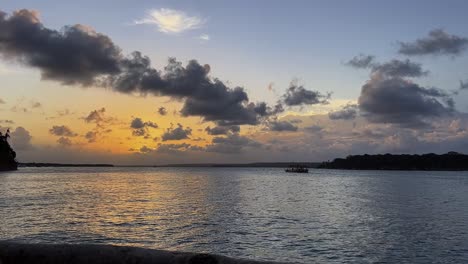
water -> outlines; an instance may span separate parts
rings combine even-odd
[[[161,249],[216,253],[235,257],[307,263],[468,263],[468,172],[405,172],[313,170],[308,174],[286,174],[280,169],[222,168],[21,168],[18,172],[0,173],[0,240],[59,243],[101,243],[139,246]]]

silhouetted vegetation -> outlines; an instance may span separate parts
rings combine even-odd
[[[30,163],[21,163],[20,162],[19,167],[114,167],[114,165],[110,164],[74,164],[54,163],[39,163],[34,162]]]
[[[18,164],[16,160],[16,153],[11,147],[8,142],[8,138],[10,137],[8,129],[5,135],[3,135],[0,131],[0,171],[16,170],[18,165]]]
[[[433,153],[420,155],[410,155],[406,154],[398,155],[387,154],[371,155],[351,155],[344,159],[339,157],[331,162],[324,162],[319,165],[319,168],[334,169],[367,170],[468,170],[468,155],[462,154],[455,152],[450,152],[445,154],[439,155]]]

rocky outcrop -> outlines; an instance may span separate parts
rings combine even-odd
[[[16,160],[16,153],[11,147],[8,142],[9,134],[9,129],[4,136],[0,131],[0,171],[2,171],[17,170],[18,164]]]

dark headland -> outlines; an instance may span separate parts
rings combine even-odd
[[[11,147],[8,142],[9,134],[9,129],[4,136],[0,131],[0,171],[6,171],[17,170],[18,164],[16,160],[16,153]]]
[[[337,158],[330,162],[323,162],[317,168],[334,169],[363,170],[411,170],[444,171],[461,171],[468,170],[468,155],[455,152],[450,152],[445,154],[440,155],[432,153],[428,154],[416,155],[403,154],[399,155],[390,154],[366,155],[352,155],[345,158]]]

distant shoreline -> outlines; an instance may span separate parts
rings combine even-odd
[[[34,163],[19,163],[18,167],[114,167],[114,165],[110,164],[74,164],[50,163],[36,163],[32,162]]]

